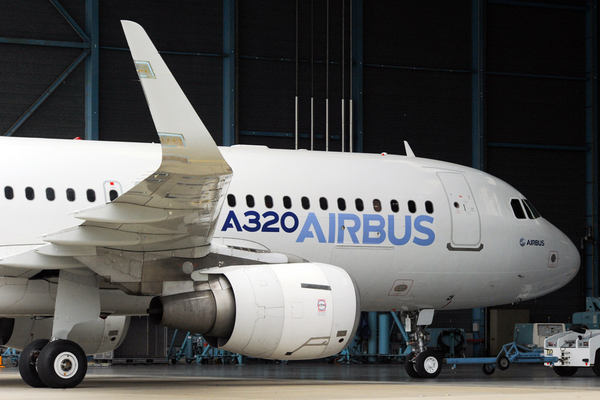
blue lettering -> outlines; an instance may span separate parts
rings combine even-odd
[[[404,245],[408,243],[411,237],[411,228],[412,224],[410,215],[406,215],[405,217],[404,236],[400,239],[396,237],[395,232],[395,219],[393,215],[389,215],[388,218],[389,226],[389,230],[388,234],[389,240],[393,245],[399,246]]]
[[[425,215],[421,215],[416,217],[414,221],[414,226],[416,231],[425,235],[427,235],[427,239],[422,239],[415,236],[413,240],[414,243],[421,246],[426,246],[430,245],[434,242],[435,238],[435,234],[433,230],[429,228],[422,225],[423,222],[427,223],[432,224],[434,220],[432,217]]]
[[[297,216],[293,213],[291,212],[287,212],[282,215],[281,220],[281,228],[282,228],[284,232],[289,233],[293,232],[298,228],[299,224],[299,220]],[[293,222],[295,223],[291,226],[293,227],[288,227],[285,222],[287,218],[292,218]]]
[[[228,231],[226,230],[230,228],[234,228],[239,232],[243,231],[238,220],[233,210],[230,210],[225,221],[221,230],[222,231]]]
[[[386,238],[386,234],[384,229],[385,225],[385,220],[382,216],[374,214],[364,214],[363,217],[363,244],[381,244]],[[375,225],[372,224],[374,221]]]
[[[361,226],[361,222],[358,216],[351,214],[338,214],[338,239],[337,243],[344,243],[344,231],[347,231],[351,238],[353,244],[359,244],[357,233]],[[353,226],[347,226],[346,221],[350,220],[354,222]]]
[[[412,242],[420,246],[430,246],[435,240],[435,233],[433,229],[434,218],[427,215],[405,215],[403,233],[398,238],[396,227],[396,220],[394,215],[387,215],[387,229],[386,226],[386,217],[379,214],[364,214],[361,219],[358,215],[347,213],[335,214],[337,213],[328,213],[328,235],[326,236],[315,213],[311,211],[306,218],[296,242],[301,243],[310,238],[316,238],[319,243],[337,243],[341,244],[345,242],[345,234],[349,235],[349,241],[354,244],[382,244],[387,240],[394,246],[406,245],[412,238]],[[277,233],[281,231],[288,233],[296,232],[300,223],[298,216],[289,210],[280,217],[278,213],[273,211],[267,211],[261,215],[255,211],[248,211],[244,213],[247,222],[242,226],[234,211],[230,209],[221,229],[224,233],[231,228],[237,231]],[[523,245],[536,246],[545,246],[544,240],[523,240]],[[362,230],[362,241],[358,234]],[[403,231],[399,226],[398,231]]]
[[[258,212],[252,211],[248,211],[244,213],[244,216],[249,217],[248,222],[248,223],[253,225],[255,226],[250,226],[246,224],[243,225],[243,229],[249,232],[256,232],[260,230],[261,226],[260,219],[260,215]]]
[[[299,235],[296,242],[303,242],[307,238],[314,238],[314,234],[310,231],[311,226],[312,226],[317,236],[319,243],[326,243],[325,237],[323,233],[322,229],[315,214],[311,212],[307,217],[305,222]]]
[[[268,211],[262,215],[263,218],[267,218],[272,217],[272,219],[266,221],[263,226],[261,231],[264,232],[279,232],[279,228],[273,225],[277,224],[278,221],[279,223],[279,216],[276,212],[270,211]]]
[[[336,216],[334,213],[330,213],[329,216],[329,238],[328,243],[335,243],[335,222]]]

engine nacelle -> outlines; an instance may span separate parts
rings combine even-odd
[[[356,332],[360,314],[360,300],[358,290],[351,277],[343,270],[334,266],[316,263],[236,266],[194,272],[193,278],[206,280],[197,284],[195,292],[155,298],[151,301],[149,312],[152,322],[205,335],[211,345],[236,353],[259,358],[288,360],[295,359],[312,359],[330,356],[339,353],[350,343]]]
[[[123,341],[129,327],[130,317],[122,316],[109,316],[105,318],[99,318],[95,320],[75,325],[66,338],[79,344],[87,355],[99,354],[116,349]],[[33,340],[42,339],[51,339],[53,318],[36,319],[28,317],[18,317],[16,318],[0,318],[0,331],[5,342],[2,346],[21,350]]]

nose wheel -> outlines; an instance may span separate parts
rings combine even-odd
[[[415,362],[415,368],[421,378],[430,379],[436,378],[440,373],[442,369],[442,365],[441,358],[438,352],[434,350],[428,350],[421,353],[416,357]]]
[[[24,381],[31,386],[36,387],[67,388],[73,388],[80,384],[87,372],[87,359],[85,353],[78,344],[68,340],[56,340],[49,343],[47,340],[39,340],[33,342],[25,348],[21,356],[20,365],[19,370]]]

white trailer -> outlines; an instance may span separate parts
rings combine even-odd
[[[549,337],[545,339],[544,344],[545,353],[546,357],[556,357],[558,361],[550,362],[546,362],[545,365],[552,367],[556,374],[560,376],[573,376],[579,368],[591,368],[596,375],[600,377],[600,330],[592,330],[580,325],[574,325],[567,331]]]

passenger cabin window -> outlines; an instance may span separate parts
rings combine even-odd
[[[272,196],[266,195],[264,199],[265,203],[265,206],[270,209],[273,208],[274,204]]]
[[[46,190],[46,196],[47,200],[52,201],[54,201],[56,197],[55,194],[55,192],[53,188],[48,187]]]
[[[425,204],[425,208],[427,213],[429,214],[433,214],[434,210],[434,207],[432,202],[430,201],[426,201]]]
[[[5,197],[6,199],[11,200],[14,198],[14,192],[12,187],[8,186],[7,185],[4,189]]]
[[[375,212],[381,212],[382,208],[381,201],[377,199],[374,199],[373,202],[373,207]]]
[[[255,202],[253,196],[251,195],[247,195],[246,198],[246,203],[249,208],[253,208],[255,206]]]
[[[410,200],[409,202],[408,200],[408,208],[410,213],[416,213],[417,209],[416,204],[414,201]]]
[[[26,187],[25,192],[26,198],[29,200],[33,200],[35,196],[34,191],[34,189],[30,187]]]
[[[232,194],[228,194],[227,196],[227,200],[229,207],[233,207],[232,208],[236,206],[236,199],[234,195]]]
[[[74,189],[70,188],[66,190],[66,194],[67,200],[72,202],[75,201],[75,193]]]
[[[290,209],[292,208],[292,204],[291,199],[289,196],[284,196],[283,198],[283,202],[284,206],[286,209]]]
[[[96,201],[96,197],[95,192],[93,189],[89,189],[86,191],[86,195],[89,202],[94,202]]]
[[[514,214],[517,219],[526,219],[526,217],[519,199],[512,199],[510,203]]]
[[[364,209],[364,205],[362,199],[358,198],[355,200],[355,204],[357,211],[362,212]]]
[[[310,207],[310,202],[308,198],[306,197],[302,197],[301,200],[301,202],[303,209],[308,210]]]
[[[345,211],[346,209],[346,204],[345,199],[341,198],[338,198],[337,201],[338,209],[341,211]]]
[[[119,195],[117,191],[113,189],[109,191],[109,195],[110,201],[113,201],[118,198]]]
[[[397,200],[391,200],[390,204],[391,208],[394,213],[398,213],[399,211],[399,204]]]
[[[327,210],[328,208],[328,202],[326,198],[325,197],[321,197],[319,200],[320,208],[323,210]]]

